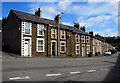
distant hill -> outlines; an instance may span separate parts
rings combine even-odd
[[[119,51],[120,51],[120,37],[107,37],[106,39],[106,43],[107,42],[111,44]]]

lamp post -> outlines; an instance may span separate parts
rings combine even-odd
[[[57,31],[57,58],[60,54],[60,34],[59,36],[60,32],[60,29],[61,25],[60,27],[62,21],[61,18],[63,14],[64,13],[60,13],[59,15],[58,13],[59,18]]]

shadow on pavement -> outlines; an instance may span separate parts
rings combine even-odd
[[[114,66],[109,72],[105,78],[104,81],[111,81],[118,82],[119,81],[120,83],[120,52],[118,55],[118,58]]]

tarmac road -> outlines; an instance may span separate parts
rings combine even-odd
[[[2,55],[4,56],[2,62],[3,62],[2,67],[3,71],[2,72],[3,77],[3,81],[120,81],[120,61],[119,55],[120,57],[119,52],[110,56],[95,57],[85,58],[47,58],[43,57],[35,58],[22,58],[18,57],[16,58],[11,56],[7,53],[3,53]]]

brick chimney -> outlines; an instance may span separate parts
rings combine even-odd
[[[42,12],[40,8],[37,8],[39,9],[35,12],[35,16],[36,15],[40,17],[42,17]]]
[[[55,16],[54,20],[59,23],[63,22],[62,21],[61,15],[59,14]]]
[[[88,33],[92,35],[93,35],[93,31],[92,31],[90,32]]]
[[[80,24],[78,23],[74,23],[74,27],[78,28],[79,30],[80,28]]]
[[[85,26],[81,27],[80,29],[85,32],[86,30],[85,31]]]

